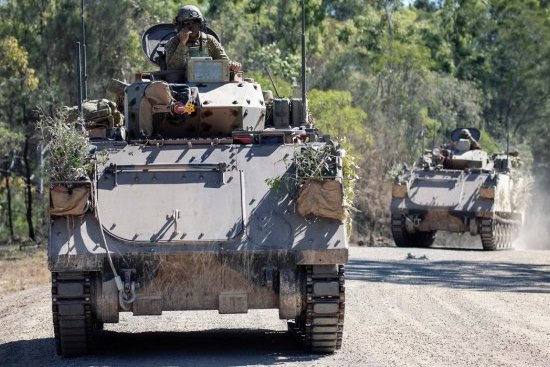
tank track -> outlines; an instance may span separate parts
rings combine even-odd
[[[404,232],[403,223],[403,217],[400,215],[391,215],[391,230],[395,243],[397,247],[406,247],[408,242],[406,237],[406,233]]]
[[[341,348],[343,332],[345,307],[345,271],[343,265],[329,265],[327,266],[307,266],[305,270],[306,274],[305,309],[301,316],[295,321],[289,322],[289,329],[304,346],[306,350],[316,353],[332,353],[336,350]]]
[[[86,272],[80,273],[62,273],[52,272],[52,310],[55,342],[57,354],[67,357],[74,357],[83,355],[91,352],[97,331],[102,328],[102,325],[95,322],[92,312],[92,298],[91,289],[93,285],[92,280],[93,273]]]
[[[401,215],[395,215],[395,214],[391,216],[391,230],[395,243],[397,247],[430,247],[434,243],[435,237],[435,231],[425,232],[407,233],[405,229],[404,222],[404,217]]]
[[[484,250],[498,250],[509,249],[513,247],[512,244],[515,238],[515,234],[518,230],[516,225],[500,223],[491,218],[483,218],[481,221],[480,235],[482,244]]]

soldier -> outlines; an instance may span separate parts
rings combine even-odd
[[[481,149],[480,145],[479,144],[472,136],[469,130],[467,129],[462,129],[460,133],[460,138],[463,139],[468,139],[470,142],[470,150]]]
[[[213,59],[218,59],[229,60],[221,44],[212,36],[201,31],[205,25],[205,20],[201,12],[196,6],[190,5],[186,5],[179,10],[177,15],[174,20],[178,33],[168,41],[165,47],[166,51],[166,57],[167,69],[183,69],[186,67],[188,58],[192,57],[209,56]],[[231,60],[229,69],[233,72],[238,72],[241,68],[241,64]]]

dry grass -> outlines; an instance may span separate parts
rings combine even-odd
[[[47,257],[46,250],[42,248],[18,250],[18,247],[0,247],[0,294],[4,294],[10,292],[18,291],[40,285],[48,284],[50,281],[50,273],[47,266]]]

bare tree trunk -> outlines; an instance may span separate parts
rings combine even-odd
[[[284,0],[280,2],[278,14],[277,17],[277,29],[279,30],[283,30],[284,28],[284,21],[288,16],[288,9],[289,5],[287,0]]]
[[[32,172],[29,161],[28,157],[29,143],[30,138],[27,133],[25,137],[25,141],[23,155],[25,170],[26,194],[26,217],[28,228],[28,234],[29,238],[36,242],[36,239],[33,222],[33,207],[32,186],[32,182],[31,178]]]
[[[393,4],[390,4],[390,1],[386,0],[384,8],[388,21],[388,30],[390,38],[394,39],[393,38],[393,9],[390,10],[390,6],[394,7],[393,6]]]
[[[49,45],[47,45],[47,42],[42,42],[42,58],[45,70],[46,79],[46,83],[49,89],[52,90],[52,73],[51,69],[52,67],[50,57],[47,52]],[[48,38],[45,32],[45,23],[44,16],[45,12],[51,4],[49,0],[42,0],[41,4],[41,8],[39,22],[39,30],[42,41]],[[53,93],[49,95],[48,108],[49,116],[53,116],[53,107],[55,104],[55,98]]]
[[[9,240],[11,243],[14,239],[14,235],[13,216],[12,212],[11,193],[10,179],[11,171],[9,168],[6,172],[5,179],[6,194],[7,210],[8,221],[9,235],[10,235]]]

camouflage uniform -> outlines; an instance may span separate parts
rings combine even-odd
[[[201,32],[195,40],[190,40],[184,45],[180,44],[180,40],[178,36],[174,36],[167,42],[165,47],[166,53],[166,57],[167,69],[184,69],[187,64],[187,58],[192,57],[209,56],[213,59],[218,59],[229,60],[221,44],[211,35]]]

